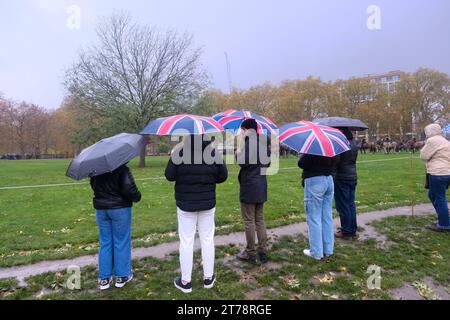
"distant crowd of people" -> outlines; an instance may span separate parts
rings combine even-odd
[[[359,146],[355,141],[352,132],[347,128],[339,128],[350,142],[350,150],[332,158],[303,154],[298,161],[298,165],[302,170],[302,184],[304,188],[304,204],[309,232],[309,247],[303,251],[306,256],[319,260],[332,256],[334,252],[334,241],[336,237],[347,240],[357,237],[357,216],[355,202],[355,195],[358,179],[356,166]],[[211,164],[204,162],[194,164],[193,158],[181,163],[174,163],[171,157],[164,172],[167,180],[175,183],[175,199],[177,208],[178,232],[180,241],[179,254],[181,274],[174,279],[174,286],[185,293],[191,292],[193,287],[192,280],[194,241],[197,228],[200,237],[203,272],[203,287],[212,288],[216,282],[214,237],[215,231],[216,185],[225,182],[228,177],[227,168],[223,161]],[[132,203],[140,201],[141,196],[128,167],[125,165],[112,172],[91,178],[91,185],[94,192],[93,202],[96,212],[100,243],[99,258],[99,289],[108,290],[115,276],[115,286],[121,288],[134,278],[131,267],[131,233]],[[235,258],[251,264],[267,263],[270,259],[264,215],[264,205],[268,198],[268,189],[267,178],[263,171],[271,164],[262,162],[260,158],[260,142],[267,138],[256,134],[257,125],[254,119],[247,119],[240,125],[243,142],[236,151],[236,157],[240,166],[239,174],[241,215],[245,230],[246,246]],[[446,196],[446,190],[450,184],[450,142],[443,137],[441,127],[435,123],[425,127],[426,142],[421,151],[421,158],[426,161],[429,196],[439,219],[427,227],[434,231],[450,231],[450,221]],[[184,138],[184,148],[190,148],[192,157],[209,146],[210,142],[205,141],[199,145],[194,142],[194,136]],[[340,229],[334,230],[332,212],[333,197],[340,220]],[[250,146],[252,139],[256,139],[258,148],[252,152]]]

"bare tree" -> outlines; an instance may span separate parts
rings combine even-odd
[[[28,106],[28,108],[26,111],[26,131],[27,139],[30,144],[30,150],[36,159],[39,158],[42,152],[47,153],[51,142],[51,138],[49,134],[49,127],[51,115],[48,111],[36,105],[33,104]]]
[[[11,123],[12,117],[13,108],[11,102],[5,99],[0,96],[0,153],[10,152],[14,144],[14,140]]]
[[[82,101],[82,105],[90,112],[113,119],[114,127],[112,131],[128,130],[138,132],[152,119],[173,113],[189,106],[199,95],[206,84],[206,76],[200,65],[200,50],[194,47],[192,35],[186,33],[180,34],[173,31],[161,32],[149,26],[139,25],[134,22],[126,15],[121,14],[112,16],[99,26],[97,33],[99,41],[97,45],[88,48],[80,53],[78,60],[67,72],[65,84],[71,94]],[[140,166],[145,166],[145,152],[141,157]]]
[[[407,107],[413,115],[413,121],[415,126],[417,126],[416,131],[421,132],[426,125],[433,122],[439,122],[444,123],[448,120],[450,112],[450,77],[446,74],[432,69],[420,68],[416,72],[406,75],[399,84],[397,95],[400,104]]]
[[[44,109],[36,105],[23,102],[19,104],[15,104],[9,100],[9,105],[6,113],[6,117],[8,132],[12,143],[9,144],[9,148],[18,148],[23,158],[27,154],[33,154],[36,159],[41,153],[41,151],[49,145],[50,137],[48,133],[48,126],[50,117],[50,113]]]

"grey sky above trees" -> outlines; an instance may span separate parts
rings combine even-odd
[[[170,1],[70,0],[31,0],[27,1],[0,1],[0,37],[3,46],[0,52],[0,89],[7,98],[29,101],[53,109],[59,107],[65,94],[63,84],[64,72],[78,56],[79,49],[94,42],[96,37],[95,30],[100,18],[122,10],[127,11],[140,22],[157,26],[163,31],[170,29],[193,34],[195,45],[203,48],[201,60],[210,78],[212,86],[227,91],[228,83],[224,52],[228,52],[234,86],[244,88],[269,82],[276,84],[287,79],[303,79],[310,75],[332,80],[397,69],[411,72],[420,67],[428,67],[450,74],[450,18],[450,0],[422,0],[359,0],[337,1],[333,0],[307,1],[287,0],[282,2],[269,0],[191,1],[174,0]],[[381,30],[369,30],[366,25],[368,5],[377,4],[381,10]],[[67,7],[74,4],[81,8],[81,30],[67,29]]]

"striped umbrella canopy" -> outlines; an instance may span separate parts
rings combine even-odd
[[[223,129],[231,131],[235,134],[239,134],[240,127],[243,121],[247,119],[255,119],[258,127],[257,132],[259,134],[265,134],[267,135],[274,134],[278,128],[273,121],[266,117],[262,116],[250,111],[231,109],[215,115],[212,117],[221,124],[225,128]]]
[[[337,129],[307,121],[300,121],[283,125],[280,129],[279,139],[280,143],[284,144],[299,153],[304,154],[316,155],[320,156],[331,157],[350,150],[349,142],[342,132]]]
[[[146,127],[142,130],[141,134],[166,135],[198,135],[212,133],[223,132],[224,128],[216,121],[213,118],[188,114],[179,114],[174,116],[159,118],[149,122]]]

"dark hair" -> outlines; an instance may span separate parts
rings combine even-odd
[[[349,128],[347,127],[341,127],[339,128],[338,128],[345,136],[348,140],[352,140],[354,138],[353,134]]]
[[[251,118],[247,119],[245,119],[241,124],[241,128],[246,129],[255,129],[253,130],[257,131],[257,123],[255,119]]]

